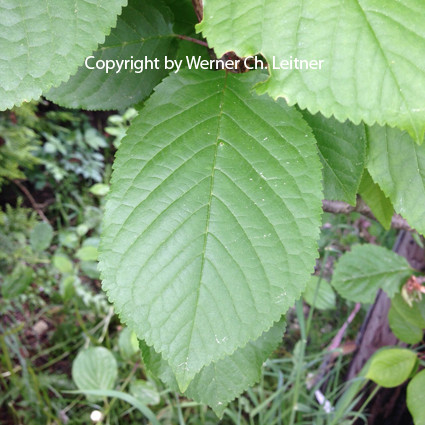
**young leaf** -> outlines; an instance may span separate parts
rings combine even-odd
[[[38,98],[42,92],[67,80],[90,53],[97,47],[98,43],[103,43],[105,36],[116,23],[117,15],[121,13],[121,8],[127,4],[127,0],[104,0],[100,1],[86,0],[50,0],[42,2],[31,0],[3,0],[0,5],[0,110],[10,108],[23,102]]]
[[[332,284],[339,294],[343,297],[354,302],[367,303],[373,303],[377,292],[380,288],[385,291],[389,297],[392,297],[399,288],[402,282],[408,278],[411,274],[412,270],[407,263],[406,259],[383,247],[372,245],[358,245],[353,247],[351,251],[343,255],[338,262],[333,275]]]
[[[367,169],[365,169],[359,188],[359,193],[363,199],[367,204],[376,218],[387,231],[391,228],[392,218],[394,213],[394,209],[389,199],[385,195],[379,186],[372,179]]]
[[[366,375],[366,377],[381,386],[387,388],[397,387],[398,386],[408,379],[417,363],[417,356],[415,352],[411,350],[402,348],[391,348],[389,349],[383,349],[375,353],[371,359],[370,365]]]
[[[410,225],[425,235],[425,211],[423,207],[425,203],[425,145],[419,146],[404,132],[386,127],[374,126],[368,129],[369,151],[367,167],[373,179],[390,199],[396,212],[404,217]]]
[[[176,41],[172,28],[172,13],[163,3],[157,0],[130,0],[128,5],[118,19],[117,24],[105,41],[93,54],[94,57],[87,62],[90,67],[95,67],[95,63],[99,60],[106,61],[116,61],[121,62],[133,58],[137,67],[144,71],[125,69],[125,63],[118,74],[119,65],[115,63],[114,68],[107,73],[102,69],[88,69],[85,64],[81,65],[77,73],[62,85],[49,91],[47,97],[56,103],[69,107],[91,109],[122,109],[139,102],[147,97],[168,72],[164,68],[164,56],[172,58],[176,50]],[[150,60],[159,59],[158,69],[150,69],[156,64],[143,62],[145,57]]]
[[[251,88],[262,76],[256,72],[240,75],[204,71],[198,72],[184,70],[165,79],[133,122],[118,152],[104,222],[100,259],[104,287],[124,322],[169,362],[183,391],[202,367],[227,355],[257,338],[286,312],[303,290],[314,266],[321,211],[320,165],[314,139],[298,111],[288,107],[284,101],[275,102],[267,96],[259,97],[251,92]]]
[[[49,223],[43,222],[38,222],[34,227],[31,232],[30,237],[30,243],[32,248],[36,251],[40,252],[46,250],[50,245],[53,238],[53,229]]]
[[[391,329],[397,338],[407,343],[412,344],[420,342],[423,336],[423,329],[425,329],[425,298],[420,301],[416,301],[412,303],[412,306],[409,306],[400,294],[396,294],[391,302],[391,306],[388,317]]]
[[[422,328],[412,323],[405,318],[403,314],[394,307],[394,298],[391,307],[388,314],[388,320],[391,330],[396,337],[400,340],[408,344],[414,344],[418,343],[422,340],[423,334]],[[411,308],[408,305],[407,308]]]
[[[113,388],[118,374],[118,369],[116,360],[112,353],[107,349],[103,347],[92,347],[87,349],[80,351],[74,361],[72,367],[72,377],[77,387],[81,390],[109,390]],[[92,395],[90,399],[97,400],[98,398]]]
[[[425,128],[425,57],[423,53],[425,49],[425,6],[422,0],[348,0],[343,3],[339,0],[310,0],[299,2],[288,0],[245,0],[217,0],[204,3],[204,20],[198,27],[219,57],[228,51],[234,51],[241,57],[262,53],[269,62],[270,79],[259,89],[275,97],[285,97],[291,106],[297,102],[302,109],[307,108],[313,113],[320,112],[328,118],[332,113],[339,121],[350,120],[357,124],[362,120],[368,124],[385,123],[407,130],[418,142],[422,142]],[[295,60],[316,60],[316,68],[297,70]],[[287,61],[285,70],[280,68],[281,61]],[[317,67],[319,59],[323,61],[321,70]]]
[[[312,115],[307,111],[302,111],[304,118],[313,130],[323,167],[324,193],[325,199],[344,201],[352,205],[356,205],[356,196],[362,175],[365,163],[366,145],[366,137],[363,125],[357,126],[349,122],[341,123],[333,118],[327,119],[320,114]]]
[[[425,369],[416,375],[407,386],[407,399],[406,399],[408,408],[413,418],[415,425],[425,425],[425,394],[424,390],[425,386]]]
[[[336,298],[335,293],[331,285],[325,280],[321,279],[319,284],[319,278],[316,276],[312,276],[308,283],[304,292],[303,296],[306,302],[310,305],[314,305],[318,309],[323,310],[330,309],[334,309],[336,305]]]
[[[209,405],[220,418],[228,403],[259,380],[261,376],[261,368],[264,362],[281,341],[285,326],[285,321],[281,320],[261,336],[258,340],[249,342],[245,347],[237,349],[233,354],[204,367],[195,377],[185,392],[185,395],[199,402]],[[171,388],[177,389],[177,383],[172,371],[167,362],[151,348],[142,343],[142,355],[146,366],[153,374],[161,379],[165,384]]]

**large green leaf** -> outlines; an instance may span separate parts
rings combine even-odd
[[[176,41],[172,28],[172,13],[164,4],[155,0],[130,0],[128,5],[118,19],[116,27],[101,46],[91,55],[95,56],[87,62],[90,67],[94,67],[98,60],[115,62],[113,69],[106,73],[104,69],[89,69],[83,64],[71,79],[57,88],[52,89],[46,96],[56,103],[69,107],[81,107],[87,109],[121,109],[139,102],[149,95],[153,89],[169,71],[164,69],[164,56],[173,60],[176,46]],[[135,66],[142,68],[142,72],[136,69],[125,70],[125,60],[138,60]],[[152,69],[153,63],[144,63],[145,58],[151,60],[158,59],[158,69]],[[123,68],[117,73],[120,63]]]
[[[417,356],[415,352],[411,350],[403,348],[391,348],[389,349],[383,349],[375,353],[371,359],[370,365],[366,375],[366,377],[372,380],[379,385],[388,388],[399,386],[408,379],[417,363]]]
[[[234,51],[241,57],[262,53],[269,62],[270,79],[259,89],[277,97],[284,97],[291,105],[296,103],[314,113],[320,111],[327,117],[332,114],[341,121],[349,119],[357,124],[362,120],[369,124],[386,123],[409,131],[413,137],[422,142],[425,126],[425,15],[425,5],[423,0],[306,0],[302,1],[282,0],[211,0],[204,3],[204,20],[198,27],[219,56],[228,51]],[[282,60],[323,60],[322,69],[274,69],[274,62],[278,68]]]
[[[407,386],[407,395],[406,399],[408,408],[413,418],[415,425],[425,425],[425,394],[424,390],[425,386],[425,369],[415,376]]]
[[[338,262],[333,275],[332,284],[339,294],[346,299],[357,302],[366,303],[371,303],[374,301],[377,291],[382,288],[391,298],[399,288],[404,279],[406,279],[411,275],[412,271],[407,262],[406,259],[383,247],[372,245],[358,245],[353,247],[351,251],[343,255]]]
[[[117,15],[121,13],[121,8],[127,4],[127,0],[47,0],[43,1],[25,0],[2,0],[0,7],[0,110],[8,109],[25,101],[37,98],[45,91],[67,80],[90,53],[105,40],[105,36],[116,23]]]
[[[267,96],[258,97],[250,89],[262,76],[256,72],[240,76],[221,72],[184,70],[165,79],[133,122],[117,154],[111,189],[106,207],[100,259],[104,287],[124,322],[169,362],[183,391],[201,367],[232,353],[270,328],[301,294],[314,266],[321,211],[320,165],[314,139],[298,111],[288,107],[284,101],[275,102]]]
[[[396,212],[403,216],[409,224],[421,233],[425,235],[425,145],[417,146],[407,133],[387,127],[374,126],[368,130],[369,147],[368,168],[373,179],[390,199]]]
[[[385,195],[377,183],[375,183],[371,177],[367,169],[365,169],[359,188],[359,193],[363,199],[367,204],[376,218],[382,225],[385,229],[389,230],[391,228],[392,218],[394,214],[394,209],[389,199]]]
[[[261,378],[261,369],[264,362],[281,341],[285,326],[285,321],[281,320],[268,331],[264,333],[255,341],[251,341],[244,347],[237,350],[231,355],[224,358],[203,368],[196,376],[187,389],[185,395],[199,402],[210,405],[218,417],[222,415],[228,403]],[[142,349],[143,359],[148,369],[168,386],[177,390],[176,380],[167,362],[151,348],[142,343]]]
[[[362,176],[365,163],[366,147],[366,137],[363,125],[356,126],[349,122],[341,123],[333,118],[326,119],[321,114],[311,115],[308,111],[304,111],[303,116],[313,130],[317,143],[321,160],[323,165],[324,193],[325,199],[346,201],[352,205],[356,205],[356,196]]]

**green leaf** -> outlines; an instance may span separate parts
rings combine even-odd
[[[77,73],[59,87],[51,90],[47,95],[48,98],[61,105],[69,107],[91,109],[122,109],[139,102],[148,96],[169,71],[164,69],[164,56],[174,57],[176,44],[172,29],[172,13],[163,3],[156,0],[130,0],[128,5],[123,11],[122,16],[118,17],[117,25],[101,46],[92,54],[94,58],[89,60],[88,65],[93,68],[98,60],[111,61],[139,60],[159,58],[161,63],[159,69],[150,69],[150,65],[139,62],[134,66],[143,65],[143,71],[123,69],[117,74],[118,66],[116,62],[113,69],[107,73],[103,70],[86,68],[85,64],[81,65]]]
[[[195,25],[198,21],[195,12],[194,7],[191,0],[165,0],[165,2],[172,11],[174,16],[174,22],[173,29],[176,34],[181,34],[193,36],[195,35]]]
[[[407,386],[407,396],[406,400],[409,411],[413,418],[415,425],[425,425],[425,394],[424,390],[425,386],[425,369],[416,375]]]
[[[391,228],[392,218],[394,214],[394,209],[389,199],[385,195],[379,186],[372,179],[367,169],[365,169],[359,188],[359,193],[363,199],[367,204],[376,218],[387,231]]]
[[[100,183],[96,183],[91,187],[89,191],[93,194],[97,196],[102,197],[106,195],[109,191],[109,185]]]
[[[362,175],[365,163],[366,147],[366,138],[364,126],[362,125],[357,126],[349,122],[341,123],[333,118],[327,119],[320,114],[312,115],[307,111],[303,111],[303,116],[313,130],[317,143],[323,167],[324,195],[325,199],[344,201],[352,205],[356,205],[356,196]]]
[[[97,247],[93,246],[85,246],[81,248],[76,252],[75,256],[82,261],[96,261],[98,256],[98,252]]]
[[[384,290],[390,298],[394,295],[399,288],[402,282],[412,274],[412,270],[407,263],[406,259],[383,247],[372,245],[355,245],[351,251],[343,255],[338,262],[333,275],[332,284],[339,294],[343,297],[354,302],[367,303],[372,303],[379,289]]]
[[[72,378],[77,387],[81,390],[109,390],[113,388],[118,374],[118,369],[116,360],[112,353],[107,349],[103,347],[92,347],[79,352],[72,365]],[[92,398],[92,400],[97,400],[100,398]]]
[[[156,387],[152,382],[141,380],[136,380],[130,383],[130,392],[134,397],[142,402],[147,405],[155,405],[159,404],[160,400],[160,395]]]
[[[23,102],[38,98],[42,93],[68,79],[89,54],[97,47],[98,43],[103,43],[105,36],[116,23],[117,15],[121,13],[121,8],[127,4],[127,0],[102,0],[102,2],[91,0],[47,0],[42,2],[31,0],[3,0],[0,5],[0,68],[0,110],[10,108]]]
[[[406,319],[404,315],[394,307],[394,303],[392,304],[388,314],[388,319],[391,330],[396,337],[400,340],[408,344],[414,344],[418,343],[422,340],[423,334],[422,328],[417,326]],[[395,297],[394,296],[393,301],[394,302]]]
[[[217,0],[205,2],[203,22],[197,26],[219,57],[228,51],[235,51],[241,58],[260,53],[268,60],[270,79],[258,89],[275,97],[284,97],[290,105],[298,103],[300,107],[314,113],[319,111],[328,118],[332,114],[340,121],[350,120],[357,124],[362,120],[368,124],[385,123],[407,130],[418,142],[422,142],[425,128],[425,54],[425,26],[425,7],[422,0],[345,0],[330,0],[294,2],[290,0],[269,0],[261,2],[257,0]],[[323,60],[322,69],[276,69],[282,60],[293,60],[293,68],[296,60]]]
[[[411,350],[402,348],[392,348],[388,349],[384,349],[377,352],[373,355],[366,377],[381,386],[387,388],[397,387],[398,386],[408,379],[416,365],[417,361],[417,356],[415,352]]]
[[[318,309],[323,310],[330,309],[334,309],[336,304],[336,297],[334,291],[332,287],[327,281],[316,276],[312,276],[307,285],[303,295],[304,298],[307,303],[312,306],[313,305]]]
[[[257,73],[235,75],[218,72],[184,70],[165,79],[133,122],[117,153],[111,189],[106,207],[100,256],[103,286],[124,322],[169,362],[183,391],[202,367],[227,355],[259,336],[281,317],[300,295],[314,268],[321,212],[320,165],[314,140],[300,114],[282,101],[275,102],[267,96],[258,97],[249,88],[263,76]]]
[[[34,272],[31,268],[26,266],[22,264],[18,264],[14,269],[11,274],[7,275],[4,279],[4,281],[1,287],[1,292],[2,296],[6,299],[12,299],[25,292],[28,287],[32,282],[34,278]]]
[[[38,222],[34,227],[30,235],[30,243],[33,249],[40,252],[43,251],[49,247],[53,238],[53,230],[49,223],[43,222]]]
[[[397,338],[409,344],[414,344],[420,342],[423,337],[423,329],[425,329],[425,298],[419,301],[414,301],[410,307],[399,293],[392,298],[391,306],[388,317],[391,329]]]
[[[67,256],[58,254],[53,257],[52,260],[54,267],[59,270],[60,273],[65,274],[71,273],[73,270],[73,264],[69,259]]]
[[[233,354],[204,367],[195,377],[184,394],[188,397],[210,406],[220,418],[228,404],[245,390],[260,380],[261,376],[261,369],[264,362],[281,341],[285,327],[285,323],[282,319],[268,331],[262,334],[258,340],[249,342],[245,347],[237,349]],[[148,369],[168,386],[173,389],[178,389],[175,377],[167,362],[151,348],[142,343],[142,351],[143,359]]]
[[[367,167],[373,179],[390,199],[396,212],[404,217],[410,225],[421,233],[425,235],[425,211],[423,207],[425,203],[425,144],[420,146],[414,143],[407,133],[387,127],[374,126],[368,130],[369,148],[368,162]]]
[[[392,300],[392,306],[403,316],[405,320],[417,326],[425,329],[425,298],[419,301],[413,301],[411,308],[399,293]]]
[[[124,359],[127,360],[134,356],[139,350],[139,343],[136,334],[130,329],[126,327],[120,332],[118,342],[118,346],[121,354]]]

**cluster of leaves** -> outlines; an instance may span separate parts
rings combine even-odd
[[[50,1],[49,5],[34,4],[28,0],[18,7],[10,0],[0,7],[5,24],[0,24],[2,55],[0,105],[4,109],[41,94],[64,106],[105,109],[126,107],[144,100],[155,89],[131,125],[119,148],[105,215],[100,257],[103,285],[121,317],[142,342],[146,366],[190,396],[208,404],[220,415],[228,402],[259,377],[259,368],[282,337],[282,317],[304,290],[316,263],[322,197],[354,204],[359,193],[387,229],[395,211],[419,232],[424,235],[425,169],[425,55],[424,7],[421,0],[342,2],[336,0],[295,2],[284,0],[206,1],[203,20],[197,27],[218,57],[232,50],[240,57],[261,54],[269,63],[269,77],[259,71],[240,75],[227,72],[185,69],[166,77],[166,70],[145,70],[143,74],[90,71],[83,67],[84,58],[100,43],[93,55],[104,60],[146,56],[178,58],[184,55],[199,55],[198,45],[182,47],[184,35],[192,35],[195,16],[188,13],[189,2],[155,1],[108,0],[98,4],[85,0],[77,8],[69,2]],[[411,271],[388,253],[372,252],[381,262],[371,262],[369,248],[361,248],[339,263],[334,285],[342,294],[363,302],[381,287],[393,296]],[[319,58],[325,62],[322,70],[274,69],[271,64],[290,57]],[[356,279],[356,269],[382,269],[387,279]]]

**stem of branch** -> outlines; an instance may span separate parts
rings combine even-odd
[[[335,214],[348,214],[352,212],[357,212],[371,219],[376,220],[376,218],[373,214],[369,207],[359,198],[356,206],[348,205],[350,204],[340,201],[335,201],[323,200],[322,206],[324,212],[327,212]],[[412,230],[408,223],[399,215],[395,214],[392,219],[391,227],[395,229],[405,230],[412,231]]]
[[[206,47],[208,47],[208,43],[204,41],[200,40],[190,37],[183,35],[176,34],[176,37],[180,39],[192,42],[200,45]]]
[[[15,179],[14,181],[13,179],[14,184],[22,191],[29,201],[34,209],[43,221],[49,223],[49,221],[40,207],[37,203],[34,198],[28,190],[19,180]]]

